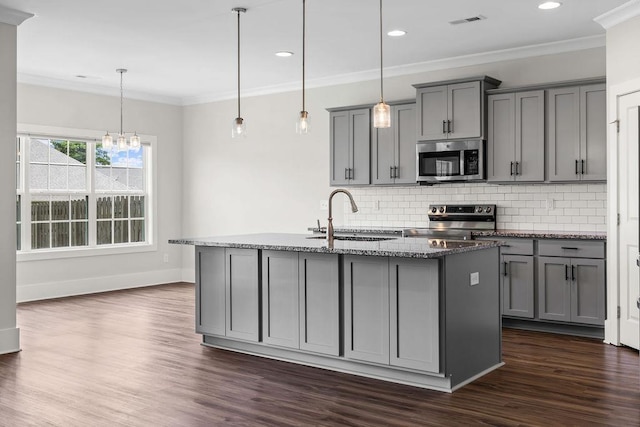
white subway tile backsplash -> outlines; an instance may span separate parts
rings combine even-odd
[[[606,184],[560,184],[498,185],[482,183],[444,184],[431,186],[409,187],[355,187],[350,189],[359,207],[359,212],[351,213],[345,197],[345,225],[361,226],[416,227],[428,227],[427,207],[431,204],[464,203],[491,203],[497,205],[497,226],[501,229],[512,229],[548,231],[606,231]]]

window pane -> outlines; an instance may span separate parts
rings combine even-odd
[[[20,137],[19,136],[17,139],[16,137],[16,189],[20,190],[21,186],[20,185],[21,181],[20,177],[21,175],[20,171],[21,171],[20,167],[21,161],[20,139]]]
[[[62,222],[60,223],[52,223],[52,247],[65,247],[69,246],[69,222]]]
[[[97,224],[97,244],[99,245],[108,244],[112,244],[111,233],[111,229],[112,221],[98,221]]]
[[[95,173],[95,186],[96,190],[111,190],[111,168],[108,166],[97,166]]]
[[[64,190],[68,189],[68,180],[67,173],[68,167],[66,166],[55,165],[51,164],[49,168],[50,173],[49,180],[49,188],[56,190]]]
[[[68,168],[68,185],[70,190],[86,190],[86,166],[82,165],[70,165]]]
[[[88,246],[88,222],[71,222],[71,246]]]
[[[64,140],[49,140],[49,145],[50,151],[49,156],[51,164],[60,164],[64,165],[68,164],[68,141]]]
[[[127,168],[116,168],[114,167],[111,172],[111,189],[115,191],[124,191],[128,190],[127,183]]]
[[[68,197],[62,196],[53,196],[51,204],[51,216],[52,220],[57,221],[62,221],[69,220],[69,201]]]
[[[129,178],[128,184],[129,190],[135,190],[142,191],[144,190],[143,173],[143,169],[129,169],[129,175],[128,180]]]
[[[88,219],[88,197],[85,197],[80,198],[76,198],[72,197],[71,202],[71,220]]]
[[[145,235],[144,220],[131,220],[131,242],[145,242]]]
[[[97,219],[108,219],[112,218],[112,203],[110,197],[98,197],[97,200]]]
[[[29,185],[31,190],[44,190],[48,189],[49,182],[48,173],[48,165],[34,164],[30,164],[29,173]]]
[[[128,218],[128,197],[124,196],[115,196],[114,199],[114,218]]]
[[[130,218],[144,218],[144,196],[131,196],[131,207]]]
[[[21,224],[17,224],[17,250],[21,250]]]
[[[49,223],[38,223],[36,224],[32,224],[31,228],[32,232],[32,240],[31,245],[32,249],[49,248]]]
[[[32,200],[31,207],[31,221],[50,221],[49,196],[34,196]]]
[[[114,243],[128,243],[128,221],[124,220],[125,221],[114,221]]]
[[[77,166],[86,165],[86,156],[87,150],[86,143],[77,141],[69,141],[68,146],[69,149],[68,154],[69,159],[68,160],[69,165],[73,165]]]
[[[34,138],[30,138],[30,145],[29,143],[30,151],[30,157],[29,161],[32,163],[49,163],[49,140],[45,139]]]
[[[16,221],[19,222],[21,221],[21,197],[22,196],[18,195],[16,197]]]
[[[143,169],[143,153],[144,147],[140,147],[137,149],[133,149],[129,150],[128,155],[129,153],[128,161],[127,163],[129,168],[134,168]]]

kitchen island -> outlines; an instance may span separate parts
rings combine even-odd
[[[321,236],[288,234],[255,234],[249,235],[170,240],[170,243],[196,245],[196,331],[202,335],[204,345],[421,387],[450,392],[501,366],[501,333],[499,263],[499,244],[494,242],[462,242],[446,249],[432,248],[427,239],[386,236],[354,236],[335,241],[331,249]]]

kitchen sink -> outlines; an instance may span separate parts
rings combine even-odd
[[[390,237],[368,236],[344,236],[336,235],[333,240],[357,241],[372,241],[370,242],[390,240],[396,239],[396,237]],[[318,236],[310,236],[306,239],[326,239],[326,235],[322,235]]]

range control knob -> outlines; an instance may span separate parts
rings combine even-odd
[[[440,208],[439,206],[439,211],[440,213],[444,213],[445,210],[443,206],[441,206]]]
[[[479,205],[476,209],[477,214],[478,213],[482,213],[483,212],[483,208],[480,206]]]
[[[443,247],[445,246],[445,241],[443,240],[440,241],[440,246]]]
[[[436,246],[438,245],[438,241],[436,240],[432,240],[431,243],[432,246]]]
[[[492,210],[493,209],[489,206],[487,206],[485,210],[486,213],[490,213]]]
[[[431,212],[435,214],[437,212],[437,208],[436,207],[432,207]]]

